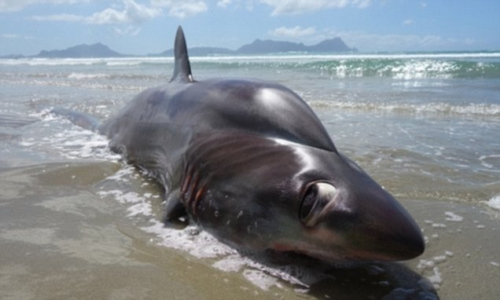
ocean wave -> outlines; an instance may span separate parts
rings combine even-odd
[[[275,59],[257,58],[238,60],[229,59],[221,60],[201,60],[192,62],[204,68],[211,69],[241,69],[239,68],[258,70],[289,70],[301,72],[312,72],[339,78],[358,77],[384,77],[408,80],[426,78],[438,78],[442,79],[459,78],[500,78],[500,60],[484,60],[480,59],[474,60],[454,58],[450,59],[444,59],[437,57],[380,57],[351,56],[326,59],[316,57],[307,59],[303,57],[275,57]]]
[[[76,80],[85,79],[100,79],[104,78],[108,79],[111,78],[112,75],[108,74],[98,73],[93,74],[89,73],[78,73],[72,72],[74,73],[69,74],[67,78],[72,79],[78,79]]]
[[[121,157],[109,151],[108,142],[106,138],[91,131],[85,130],[75,126],[66,126],[68,121],[60,118],[48,113],[46,110],[37,114],[31,116],[40,118],[48,125],[61,127],[60,131],[50,136],[41,139],[36,136],[30,136],[24,137],[20,144],[21,147],[33,148],[40,151],[50,151],[51,155],[58,156],[68,160],[88,159],[97,160],[116,161]]]
[[[450,60],[426,59],[377,59],[361,60],[358,59],[354,60],[324,61],[305,64],[303,67],[308,68],[340,78],[353,77],[385,77],[408,80],[412,79],[431,78],[449,79],[450,78],[500,78],[500,63],[496,63]]]
[[[419,104],[397,103],[375,103],[338,101],[327,101],[322,100],[318,101],[312,101],[308,103],[314,108],[338,109],[360,111],[373,111],[408,114],[435,114],[467,116],[492,117],[496,117],[500,116],[500,105],[496,104],[475,104],[457,105],[446,103],[423,103]]]
[[[37,66],[89,66],[94,65],[117,66],[133,66],[143,64],[158,64],[173,63],[173,58],[169,58],[163,57],[159,58],[137,57],[133,57],[129,58],[62,58],[58,59],[36,58],[10,59],[0,59],[0,65],[14,66],[18,65]]]
[[[500,53],[436,53],[434,54],[359,54],[337,55],[270,55],[248,56],[226,56],[192,57],[191,62],[199,69],[250,69],[259,70],[288,69],[301,72],[314,72],[342,78],[349,77],[388,77],[396,79],[441,78],[500,78]],[[126,66],[133,67],[142,65],[163,67],[173,64],[173,57],[131,57],[129,58],[100,58],[78,59],[41,59],[37,58],[25,59],[0,59],[0,65],[57,66],[80,66],[99,65],[109,69]]]
[[[35,58],[31,59],[26,58],[24,59],[0,59],[0,65],[15,66],[19,65],[38,66],[63,66],[72,65],[70,66],[77,65],[93,65],[104,62],[100,59],[49,59]]]
[[[164,75],[136,74],[114,73],[89,73],[73,72],[66,76],[68,79],[77,80],[92,80],[96,79],[117,80],[143,80],[147,81],[152,80],[157,80],[161,81],[164,80]],[[57,77],[57,75],[50,74],[46,77],[52,76]]]

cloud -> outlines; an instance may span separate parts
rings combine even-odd
[[[32,5],[43,4],[51,4],[56,5],[65,4],[69,4],[86,3],[92,0],[0,0],[0,12],[12,12],[19,11],[27,7]]]
[[[128,24],[132,23],[136,24],[140,24],[159,16],[161,13],[161,9],[151,8],[136,3],[132,0],[123,0],[124,6],[124,10],[117,10],[112,8],[108,8],[100,12],[97,12],[90,16],[82,16],[71,14],[63,14],[43,16],[34,16],[30,18],[36,21],[53,21],[76,22],[81,22],[89,24],[95,24],[99,25],[108,24]]]
[[[2,34],[1,36],[2,38],[13,39],[19,38],[19,35],[13,34]]]
[[[61,14],[57,15],[39,16],[35,16],[31,17],[32,20],[39,21],[55,21],[74,22],[78,22],[83,21],[86,19],[84,17],[76,15],[70,14]]]
[[[232,2],[232,0],[221,0],[217,2],[217,6],[225,8],[231,4]]]
[[[248,11],[253,11],[254,9],[255,3],[262,2],[259,0],[217,0],[217,6],[225,9],[230,7],[234,9],[240,9],[242,8],[247,10]]]
[[[31,36],[26,36],[15,34],[2,34],[0,37],[6,39],[21,39],[30,40],[35,39]]]
[[[411,19],[408,19],[404,21],[403,20],[402,25],[408,26],[413,24],[415,22]]]
[[[134,0],[122,0],[123,5],[123,9],[112,8],[108,8],[88,16],[84,16],[72,14],[64,14],[41,16],[34,16],[30,19],[37,21],[51,21],[80,22],[90,24],[101,25],[110,24],[114,25],[123,24],[142,24],[163,14],[163,9],[167,10],[168,15],[181,19],[201,13],[208,9],[204,1],[194,0],[151,0],[150,5],[139,4]],[[68,3],[77,1],[79,0],[64,0]],[[134,32],[137,30],[126,30],[121,32]],[[52,0],[53,4],[58,1],[62,2],[63,0]],[[37,1],[42,3],[42,0]]]
[[[133,26],[128,26],[122,29],[122,28],[115,27],[114,30],[118,35],[123,36],[135,36],[139,34],[141,30],[139,27]]]
[[[117,10],[110,8],[104,10],[100,12],[94,13],[92,16],[84,18],[84,22],[91,24],[124,24],[133,23],[140,24],[152,19],[160,15],[162,11],[159,9],[146,7],[145,5],[138,4],[132,0],[123,0],[125,6],[124,10]]]
[[[461,39],[449,38],[436,35],[422,35],[378,34],[374,34],[361,31],[337,31],[329,29],[326,29],[316,37],[322,39],[336,37],[341,37],[349,46],[358,48],[362,51],[412,51],[431,50],[450,49],[462,46],[467,46],[473,44],[475,41],[471,39]]]
[[[271,31],[270,34],[274,36],[292,38],[297,38],[301,37],[315,35],[316,31],[314,27],[303,28],[299,26],[289,28],[285,27],[280,27]]]
[[[153,7],[166,8],[168,11],[168,15],[176,17],[181,19],[201,13],[202,13],[208,10],[208,8],[205,2],[200,0],[151,0],[151,4]]]
[[[301,14],[305,13],[312,12],[324,9],[339,9],[351,6],[359,8],[367,8],[370,4],[371,0],[260,0],[261,3],[265,4],[274,8],[272,15],[281,15],[285,14],[292,15]]]

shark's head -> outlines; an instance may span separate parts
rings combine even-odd
[[[216,143],[216,150],[206,150],[210,162],[200,174],[205,174],[203,196],[196,204],[196,213],[194,217],[203,227],[222,239],[234,245],[261,250],[292,251],[325,260],[382,260],[386,261],[411,259],[423,253],[425,245],[420,229],[406,210],[386,191],[353,162],[335,151],[328,151],[279,140],[252,136],[239,136],[231,142]]]

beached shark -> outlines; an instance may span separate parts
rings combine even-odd
[[[233,79],[213,79],[198,81],[193,78],[183,30],[179,26],[175,41],[175,67],[172,79],[167,84],[141,92],[120,112],[102,125],[84,114],[59,109],[53,110],[71,119],[74,123],[95,130],[109,138],[111,150],[121,154],[125,160],[150,174],[164,187],[166,204],[165,222],[172,222],[184,216],[224,242],[240,249],[290,251],[328,261],[361,260],[404,260],[414,258],[424,252],[424,242],[421,231],[410,215],[395,199],[356,164],[338,151],[321,122],[309,106],[293,91],[279,84],[265,81]]]

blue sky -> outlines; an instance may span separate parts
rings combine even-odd
[[[350,46],[364,52],[385,51],[449,51],[472,50],[500,50],[500,1],[496,0],[414,0],[165,0],[0,0],[0,55],[15,54],[33,55],[42,50],[64,49],[78,44],[102,42],[118,52],[129,54],[159,53],[172,47],[176,26],[183,25],[189,46],[214,46],[235,49],[258,38],[302,42],[310,45],[327,38],[340,37]]]

